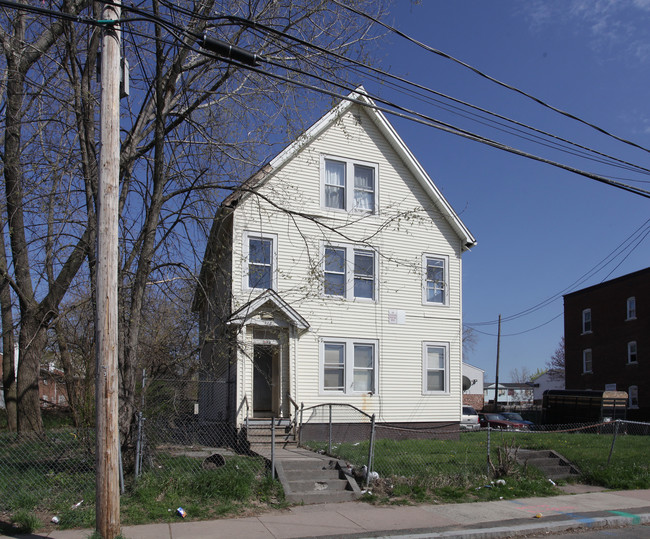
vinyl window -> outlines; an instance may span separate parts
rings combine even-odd
[[[592,320],[591,309],[584,309],[582,312],[582,332],[583,334],[592,332]]]
[[[635,297],[631,297],[627,299],[627,314],[626,318],[627,320],[631,320],[636,318],[636,302]]]
[[[323,157],[322,170],[322,205],[326,208],[347,211],[359,211],[371,213],[376,212],[377,184],[377,165],[350,160],[335,158]]]
[[[448,266],[448,256],[423,255],[423,304],[440,305],[448,305],[449,301]]]
[[[590,349],[587,349],[583,350],[583,373],[592,373],[592,350]]]
[[[244,244],[243,253],[244,257],[243,280],[243,289],[275,289],[277,286],[277,235],[263,234],[251,232],[244,233]]]
[[[637,363],[637,342],[635,341],[630,341],[627,345],[627,353],[628,363]]]
[[[425,342],[423,345],[423,393],[427,394],[436,393],[449,393],[449,347],[447,343]]]
[[[337,296],[348,299],[374,300],[376,296],[376,259],[374,251],[350,246],[334,245],[326,245],[324,249],[323,264],[323,293],[327,296]]]
[[[321,393],[335,392],[347,394],[362,393],[375,393],[377,382],[377,352],[378,346],[377,341],[360,339],[337,339],[333,338],[321,340]]]

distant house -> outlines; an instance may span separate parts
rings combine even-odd
[[[533,387],[533,399],[535,404],[541,404],[544,391],[552,389],[565,389],[565,375],[564,371],[554,370],[549,370],[535,378],[531,383]]]
[[[39,372],[39,394],[40,402],[42,407],[57,406],[68,406],[67,390],[64,378],[64,372],[57,368],[51,363],[45,365],[41,365]],[[4,388],[2,384],[3,365],[2,364],[2,355],[0,352],[0,408],[4,409],[6,406],[4,399]],[[17,363],[18,357],[16,349],[15,360],[15,371],[17,375]]]
[[[564,296],[565,356],[566,389],[614,390],[628,392],[628,419],[650,420],[650,267],[568,294]]]
[[[533,404],[533,389],[531,385],[527,383],[500,382],[498,388],[498,403],[499,409],[506,406],[529,406]],[[485,402],[493,403],[495,398],[495,382],[487,382],[484,386],[484,394]]]
[[[45,407],[54,406],[68,406],[67,388],[65,382],[65,375],[63,371],[55,367],[51,363],[45,366],[41,366],[39,378],[39,391],[41,406]]]
[[[484,406],[484,392],[483,388],[484,384],[484,370],[463,361],[462,367],[463,379],[463,404],[472,406],[475,410],[482,410]]]
[[[373,103],[362,90],[333,108],[219,206],[210,235],[193,307],[199,314],[203,378],[217,380],[210,391],[203,386],[199,408],[202,421],[224,421],[241,428],[248,414],[252,418],[294,417],[296,403],[311,406],[326,403],[350,404],[386,422],[438,426],[457,426],[461,418],[462,388],[461,352],[462,346],[462,253],[476,244],[475,240],[383,114],[372,107]]]

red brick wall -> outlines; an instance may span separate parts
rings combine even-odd
[[[477,394],[463,394],[463,405],[472,406],[475,410],[479,411],[484,408],[484,396]]]

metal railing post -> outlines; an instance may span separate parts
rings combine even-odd
[[[302,445],[302,433],[303,417],[304,403],[301,403],[300,412],[300,422],[298,434],[298,446],[301,447]]]
[[[489,478],[490,474],[490,462],[491,440],[491,428],[488,424],[487,431],[487,459],[486,463],[487,471],[487,475]]]
[[[329,423],[328,444],[328,454],[331,455],[332,453],[332,404],[329,404]]]
[[[613,452],[617,436],[618,431],[619,423],[620,420],[615,420],[614,434],[607,462],[607,466],[609,466]]]
[[[368,489],[369,485],[370,478],[370,474],[372,470],[374,457],[375,426],[375,413],[371,417],[371,427],[369,443],[369,448],[367,470],[365,484],[365,488]]]
[[[137,432],[136,445],[135,466],[134,475],[137,480],[140,474],[141,452],[142,432],[142,412],[138,412],[138,419]]]
[[[275,479],[275,419],[271,417],[271,479]]]

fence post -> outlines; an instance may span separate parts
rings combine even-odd
[[[140,474],[141,452],[142,432],[142,412],[138,412],[138,422],[136,444],[135,467],[134,475],[137,480]]]
[[[609,466],[612,455],[614,448],[618,431],[619,423],[620,420],[615,420],[614,434],[613,437],[612,443],[610,449],[609,455],[608,457],[607,466]]]
[[[275,479],[275,420],[272,416],[271,421],[271,479]]]
[[[487,459],[486,463],[487,471],[487,475],[489,478],[490,474],[490,462],[491,440],[491,428],[488,424],[487,431]]]
[[[328,443],[328,454],[331,455],[332,453],[332,404],[329,404],[329,422]]]
[[[298,446],[302,448],[302,435],[303,415],[304,403],[301,403],[300,414],[300,421],[298,435]]]
[[[370,474],[372,470],[374,455],[374,450],[375,428],[375,413],[371,417],[371,427],[369,444],[369,448],[367,470],[365,482],[365,488],[368,489],[369,485],[369,480]]]

